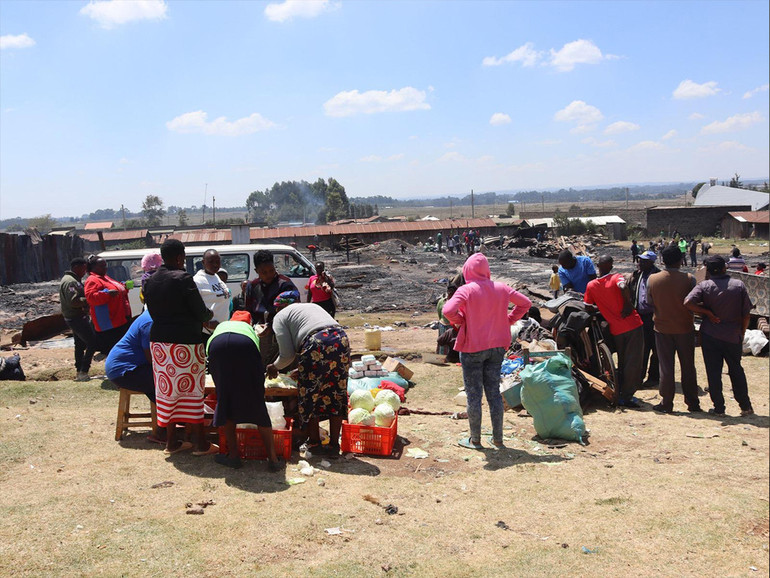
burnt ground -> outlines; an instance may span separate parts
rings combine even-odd
[[[375,312],[394,311],[426,313],[433,310],[436,302],[445,290],[446,281],[461,271],[466,256],[447,253],[424,252],[422,247],[398,240],[390,240],[351,251],[349,263],[344,252],[321,251],[318,255],[336,279],[343,310],[351,312]],[[491,267],[493,279],[508,283],[520,290],[533,292],[529,296],[539,300],[548,295],[548,282],[555,259],[531,256],[529,246],[502,249],[491,248],[486,252]],[[0,287],[0,327],[6,332],[19,332],[25,323],[39,317],[59,313],[58,280],[33,284],[22,284]],[[615,271],[626,272],[633,270],[627,241],[621,244],[589,245],[591,238],[582,238],[593,258],[606,252],[615,257]],[[553,250],[547,243],[534,247],[533,252],[553,254]],[[407,246],[406,254],[402,254],[400,248],[401,243]]]

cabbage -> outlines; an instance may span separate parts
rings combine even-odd
[[[366,410],[367,412],[371,412],[375,407],[374,399],[369,390],[357,390],[352,392],[349,399],[350,407],[354,409],[359,408]]]
[[[377,395],[374,400],[375,406],[378,406],[383,403],[387,403],[396,413],[401,405],[399,397],[396,393],[390,390],[381,390]]]
[[[390,427],[395,419],[395,410],[387,403],[380,403],[375,409],[373,414],[374,416],[376,426],[385,427]]]
[[[355,408],[350,411],[348,417],[348,423],[360,425],[371,426],[375,424],[375,417],[366,410],[362,408]]]

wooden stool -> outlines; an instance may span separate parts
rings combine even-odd
[[[144,396],[145,394],[141,392],[120,388],[119,390],[120,394],[116,424],[116,430],[115,437],[116,441],[120,441],[124,432],[129,428],[144,427],[151,427],[153,435],[157,435],[156,404],[151,402],[151,409],[150,413],[130,413],[131,396],[136,395]]]

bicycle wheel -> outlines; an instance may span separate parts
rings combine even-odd
[[[597,343],[598,360],[601,373],[601,377],[609,385],[613,392],[612,399],[609,400],[612,405],[617,404],[619,396],[619,390],[620,386],[618,376],[610,349],[605,343]]]

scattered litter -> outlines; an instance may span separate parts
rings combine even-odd
[[[307,466],[309,467],[304,467],[300,469],[300,474],[307,477],[313,477],[315,473],[315,469],[311,466]]]
[[[563,543],[562,542],[561,547],[565,549],[569,548],[569,544],[565,543]]]
[[[468,415],[467,412],[456,412],[451,415],[451,419],[455,420],[459,420],[468,419]]]
[[[742,439],[741,445],[743,446],[747,446],[749,445],[747,441],[743,440]]]
[[[165,488],[170,487],[174,485],[174,481],[162,481],[164,482],[157,483],[151,486],[152,489]]]
[[[468,406],[467,405],[467,395],[465,391],[462,391],[456,395],[453,399],[456,405],[464,407]]]
[[[30,399],[28,403],[32,405],[37,403],[37,400],[35,399]]]
[[[356,531],[351,529],[347,529],[343,527],[334,527],[332,528],[326,528],[325,531],[328,535],[341,535],[344,533],[353,533]]]
[[[718,433],[704,434],[700,434],[688,433],[687,432],[686,437],[704,439],[718,437],[719,435]]]
[[[301,478],[297,477],[299,478],[291,478],[285,481],[289,485],[295,485],[304,483],[306,480],[305,478]]]
[[[386,513],[390,515],[394,515],[398,513],[398,509],[395,505],[389,504],[385,505],[381,504],[379,500],[370,494],[363,495],[364,500],[376,505],[384,509]]]
[[[330,462],[326,460],[322,460],[319,465],[324,468],[328,468],[331,467],[331,463]]]
[[[204,509],[202,508],[189,508],[185,511],[187,515],[203,515],[204,513]]]
[[[501,520],[496,523],[496,527],[500,528],[504,530],[511,530],[511,528],[505,522]]]
[[[598,549],[592,550],[584,546],[582,546],[581,549],[584,554],[594,554],[598,553]]]
[[[406,450],[406,454],[408,457],[412,457],[416,459],[423,459],[429,457],[429,453],[421,448],[409,448]]]
[[[323,487],[326,485],[325,479],[323,478],[318,478],[317,481],[318,486]]]

